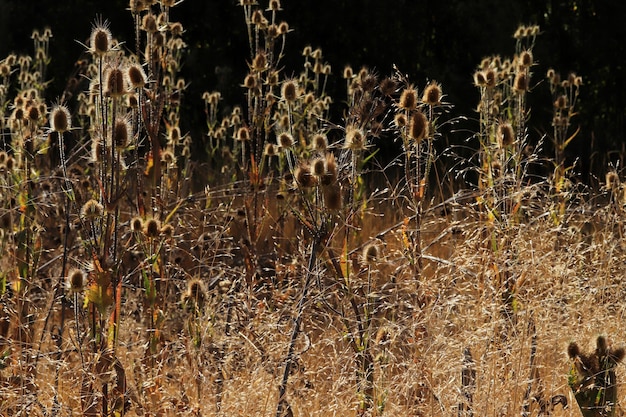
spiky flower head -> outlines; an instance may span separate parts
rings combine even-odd
[[[413,88],[407,88],[402,91],[398,105],[400,109],[405,110],[415,110],[417,106],[417,91]]]
[[[116,119],[112,134],[113,142],[117,148],[125,148],[128,146],[130,138],[132,137],[132,132],[130,122],[125,118],[120,119]]]
[[[498,125],[497,132],[497,138],[498,144],[502,147],[507,147],[513,144],[515,140],[515,134],[511,123],[507,122],[503,122]]]
[[[292,104],[298,97],[298,83],[294,80],[287,80],[283,82],[281,91],[281,95],[284,100],[288,103]]]
[[[79,269],[72,269],[68,275],[66,284],[68,289],[70,293],[74,294],[82,292],[84,290],[87,280],[87,276],[83,270]]]
[[[361,151],[366,149],[366,136],[362,129],[355,126],[346,126],[346,132],[344,148],[349,149],[353,151]]]
[[[88,220],[92,220],[100,218],[104,213],[104,208],[96,199],[91,199],[84,204],[81,209],[81,218]]]
[[[412,114],[410,119],[408,133],[410,138],[417,142],[421,141],[429,135],[429,123],[427,118],[422,111],[417,111]]]
[[[105,92],[108,96],[113,97],[121,97],[125,92],[125,77],[123,72],[121,68],[117,67],[112,67],[106,72],[105,81]]]
[[[91,53],[97,56],[102,56],[106,54],[111,50],[112,44],[112,35],[110,30],[108,21],[99,21],[94,24],[90,37],[90,41],[89,44]]]
[[[363,248],[362,257],[362,261],[364,265],[372,265],[378,261],[380,254],[380,247],[376,243],[372,243],[367,245]]]
[[[426,87],[423,93],[422,101],[426,104],[433,106],[439,105],[441,102],[442,91],[440,85],[434,81]]]
[[[147,82],[147,77],[145,72],[142,66],[136,63],[133,63],[128,66],[126,73],[127,80],[129,85],[133,88],[137,89],[138,88],[143,88]]]
[[[278,137],[278,144],[282,147],[280,148],[286,149],[290,148],[295,144],[295,140],[291,134],[287,132],[282,132]]]
[[[144,223],[144,227],[143,231],[146,237],[151,238],[155,238],[159,236],[160,230],[160,222],[156,219],[153,218],[148,220]]]
[[[69,111],[66,106],[62,105],[54,105],[50,113],[50,127],[52,131],[59,133],[63,133],[71,129],[71,116]]]
[[[321,133],[318,133],[313,136],[312,140],[312,144],[311,144],[313,149],[319,151],[324,151],[327,149],[328,145],[328,139],[326,135]]]
[[[132,231],[136,233],[139,233],[143,231],[143,219],[140,217],[134,217],[130,222],[130,226]]]

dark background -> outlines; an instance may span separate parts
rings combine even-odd
[[[515,42],[512,35],[519,24],[538,24],[542,29],[535,48],[534,87],[530,96],[532,137],[537,139],[550,130],[551,101],[547,85],[543,81],[546,69],[552,67],[565,76],[572,70],[583,77],[584,85],[581,91],[580,114],[573,122],[581,125],[581,132],[568,149],[568,156],[571,161],[578,159],[577,171],[583,181],[594,179],[589,174],[602,175],[609,163],[617,163],[626,154],[624,144],[625,85],[626,1],[618,0],[445,0],[283,0],[280,19],[288,22],[293,31],[288,37],[284,70],[287,75],[298,74],[302,66],[301,51],[306,44],[322,48],[325,60],[333,66],[333,76],[329,83],[330,93],[338,102],[345,94],[345,84],[341,76],[344,65],[350,63],[356,70],[363,64],[383,76],[391,74],[393,63],[421,88],[432,78],[442,83],[447,100],[454,105],[452,115],[474,116],[479,93],[472,84],[472,73],[482,58],[496,53],[505,57],[513,55]],[[199,135],[204,128],[201,97],[202,91],[219,90],[223,94],[225,107],[245,102],[241,85],[249,58],[246,30],[242,10],[235,0],[186,0],[172,10],[172,20],[180,21],[185,28],[184,38],[189,47],[182,74],[191,84],[185,100],[189,116],[182,128]],[[133,45],[135,40],[127,1],[66,0],[61,2],[48,0],[0,0],[0,58],[11,52],[32,53],[31,31],[35,28],[51,27],[54,36],[51,43],[52,62],[47,76],[53,81],[47,92],[51,101],[59,97],[83,48],[77,41],[86,42],[97,14],[108,20],[114,36]],[[470,133],[447,133],[448,143],[463,142]],[[470,119],[468,129],[477,130]]]

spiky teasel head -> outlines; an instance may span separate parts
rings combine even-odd
[[[421,141],[429,135],[429,122],[427,118],[422,111],[416,111],[411,115],[409,125],[408,134],[411,139],[419,143]]]
[[[401,94],[400,99],[398,103],[398,107],[403,110],[408,111],[414,110],[417,108],[418,98],[416,89],[410,87],[403,90]]]
[[[158,31],[158,25],[156,17],[152,13],[148,13],[143,16],[141,25],[141,29],[146,32],[150,33],[154,33]]]
[[[361,259],[363,266],[372,266],[379,260],[380,254],[380,246],[376,243],[370,243],[364,247],[362,252]]]
[[[243,142],[248,141],[251,139],[251,135],[249,127],[243,126],[238,129],[236,133],[235,138],[237,141],[241,141]]]
[[[145,221],[143,231],[145,236],[152,239],[156,238],[159,236],[161,227],[160,226],[160,222],[156,219],[152,218]]]
[[[311,170],[313,174],[314,175],[319,178],[322,178],[326,173],[326,159],[322,157],[321,157],[314,159],[311,165]]]
[[[146,85],[147,81],[147,76],[143,68],[140,64],[136,63],[131,63],[126,70],[126,78],[129,86],[134,89],[138,89],[142,88]]]
[[[353,151],[361,151],[366,149],[366,136],[363,130],[353,125],[346,126],[344,149],[349,149]]]
[[[187,289],[183,295],[182,300],[184,305],[188,307],[193,306],[197,308],[203,308],[206,298],[206,291],[203,283],[198,279],[192,279],[188,284]]]
[[[97,21],[94,25],[91,32],[89,44],[90,50],[91,53],[97,56],[103,56],[111,50],[113,41],[111,32],[109,28],[109,21]]]
[[[66,286],[69,292],[73,294],[79,293],[84,290],[87,283],[87,274],[83,270],[74,268],[70,271],[67,277]]]
[[[299,187],[306,188],[314,187],[317,183],[317,178],[313,175],[311,171],[311,167],[307,164],[302,164],[295,168],[294,177]]]
[[[619,176],[616,171],[610,170],[612,171],[607,172],[605,176],[605,188],[613,192],[617,191],[620,187],[620,180]]]
[[[498,145],[502,148],[507,147],[513,144],[515,140],[515,134],[511,123],[507,122],[502,122],[498,125],[496,134],[497,138]]]
[[[408,123],[408,121],[407,117],[405,113],[396,113],[394,117],[394,125],[399,129],[406,127]]]
[[[318,133],[313,136],[313,137],[311,141],[311,145],[312,149],[318,151],[322,152],[326,150],[328,146],[328,139],[326,135],[322,133]]]
[[[102,217],[104,213],[104,206],[94,199],[90,199],[84,204],[81,209],[81,217],[86,220],[94,220]]]
[[[54,105],[51,110],[49,118],[50,120],[50,127],[52,131],[63,134],[71,129],[71,116],[69,111],[66,106],[62,105]]]
[[[428,105],[432,106],[436,106],[441,104],[442,91],[440,85],[433,80],[425,89],[423,93],[422,102]]]
[[[127,147],[132,136],[132,130],[131,126],[130,121],[125,118],[119,119],[119,118],[115,120],[115,125],[113,126],[112,137],[114,145],[119,149],[122,149]]]
[[[109,68],[105,75],[104,91],[107,96],[112,97],[120,97],[125,94],[125,76],[123,70],[118,66],[114,66]]]
[[[528,50],[525,50],[520,53],[520,55],[518,59],[518,64],[521,66],[526,68],[530,67],[533,63],[533,56],[532,51]]]
[[[281,90],[281,95],[282,99],[286,101],[287,103],[292,104],[295,102],[299,95],[299,89],[297,81],[293,80],[294,79],[284,80]]]
[[[130,227],[132,232],[137,233],[141,233],[143,230],[143,219],[140,217],[134,217],[130,222]]]
[[[513,85],[513,89],[516,93],[521,94],[525,93],[529,88],[529,76],[527,72],[522,69],[518,69],[514,79]]]
[[[282,132],[278,137],[278,142],[279,146],[283,149],[288,149],[295,145],[295,141],[293,137],[290,133],[286,132]]]

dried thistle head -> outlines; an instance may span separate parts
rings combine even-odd
[[[144,227],[143,231],[145,236],[149,238],[156,238],[159,236],[160,232],[160,223],[157,219],[151,218],[153,219],[149,219],[144,223]]]
[[[363,130],[353,125],[346,126],[344,149],[349,149],[353,151],[361,151],[366,149],[366,136]]]
[[[90,37],[89,45],[91,53],[97,56],[102,56],[106,54],[111,50],[112,46],[112,35],[110,30],[108,21],[97,21],[93,27]]]
[[[54,105],[51,110],[49,118],[50,120],[50,127],[52,131],[56,132],[61,134],[70,130],[71,126],[71,116],[69,111],[66,106],[62,105]]]
[[[104,208],[96,199],[91,199],[84,204],[81,209],[81,218],[89,220],[94,220],[100,218],[104,213]]]
[[[441,104],[441,99],[442,93],[441,86],[433,80],[425,89],[423,93],[422,101],[426,104],[431,106],[435,106]]]
[[[427,118],[422,111],[415,111],[411,116],[409,124],[409,128],[408,133],[410,138],[418,143],[429,135],[429,123]]]
[[[415,110],[417,106],[417,91],[413,88],[407,88],[402,91],[398,105],[400,109],[408,111]]]
[[[67,288],[69,292],[73,294],[82,292],[84,290],[87,283],[87,275],[83,270],[79,269],[72,269],[68,275],[67,280]]]

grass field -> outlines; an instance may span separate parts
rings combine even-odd
[[[78,74],[69,78],[67,91],[56,103],[44,100],[50,30],[35,30],[33,56],[9,56],[0,61],[1,148],[0,171],[0,414],[46,416],[214,416],[376,416],[387,415],[574,416],[601,416],[622,415],[615,403],[622,402],[624,304],[626,191],[622,173],[610,167],[601,188],[580,184],[566,162],[565,149],[578,138],[576,106],[583,79],[575,74],[535,74],[533,50],[540,28],[521,26],[514,33],[516,48],[509,57],[486,57],[468,77],[481,94],[475,115],[457,116],[440,83],[409,79],[397,68],[387,77],[364,68],[333,70],[320,49],[289,51],[289,24],[280,20],[280,2],[240,1],[250,42],[249,73],[242,82],[242,106],[222,102],[220,92],[205,92],[206,136],[194,137],[180,129],[186,90],[193,87],[179,76],[185,49],[183,23],[169,21],[170,2],[130,1],[138,39],[117,43],[106,22],[96,21]],[[535,138],[527,98],[534,88],[550,88],[554,102],[552,131]],[[467,118],[474,121],[467,146],[449,145],[447,134]],[[303,64],[299,77],[285,77],[280,60],[288,53],[302,54]],[[346,96],[331,98],[326,91],[328,77],[344,77]],[[381,141],[392,141],[400,152],[384,163],[376,148]],[[331,120],[337,106],[344,118]]]

